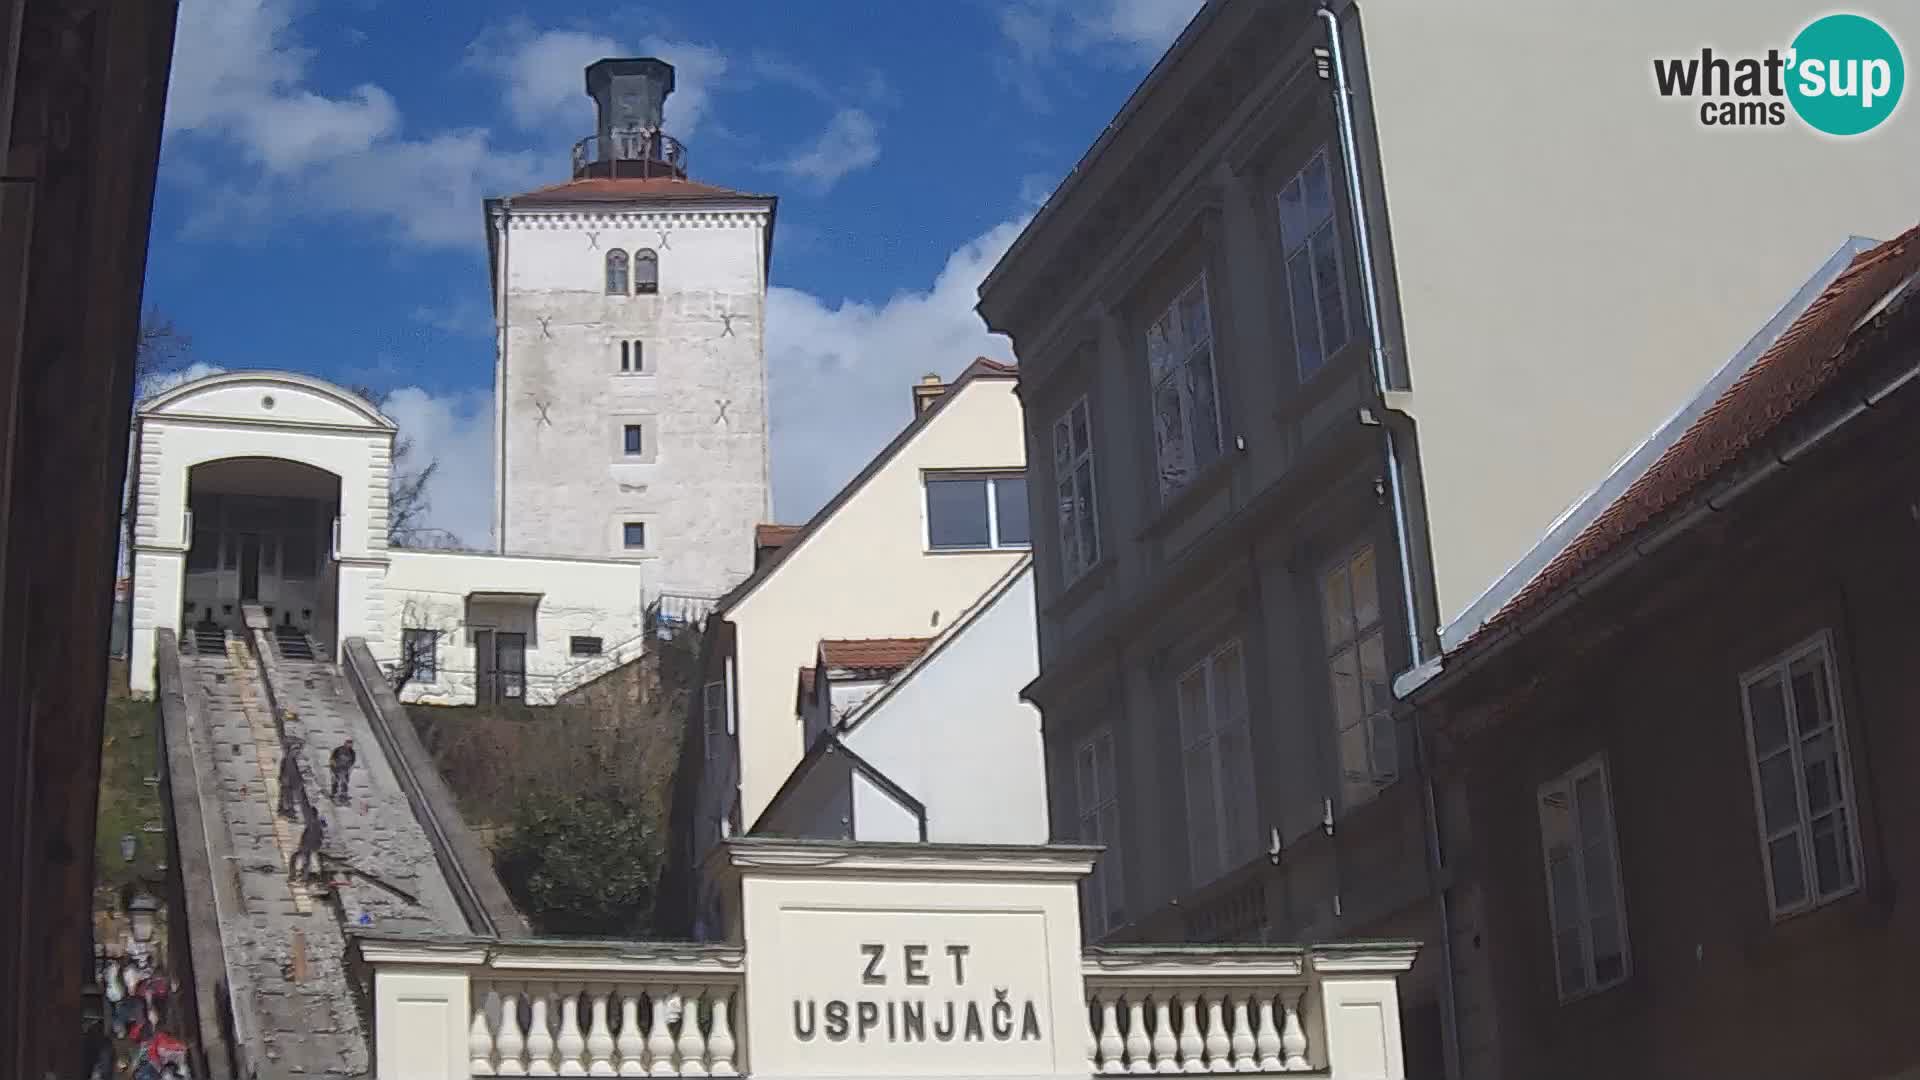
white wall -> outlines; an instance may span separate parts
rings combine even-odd
[[[277,458],[323,469],[340,479],[338,554],[341,585],[333,655],[344,637],[364,636],[376,642],[385,631],[373,583],[384,573],[387,556],[387,502],[394,428],[364,403],[321,381],[286,373],[235,372],[190,383],[148,401],[136,419],[138,468],[133,514],[134,619],[129,672],[132,691],[146,695],[154,690],[154,630],[163,626],[181,630],[182,576],[189,543],[187,506],[190,471],[197,464],[233,457]]]
[[[1020,406],[1011,378],[979,377],[963,384],[906,446],[781,562],[777,569],[723,615],[735,624],[737,666],[737,745],[743,821],[753,823],[803,754],[802,725],[794,715],[796,669],[813,661],[821,638],[926,637],[940,632],[1025,554],[1021,551],[930,553],[925,547],[922,469],[1024,467]],[[709,812],[722,811],[731,793],[709,790],[702,803]]]
[[[495,497],[505,505],[505,552],[653,561],[655,583],[661,590],[716,597],[752,571],[753,527],[770,516],[766,390],[763,341],[765,249],[768,214],[764,206],[744,202],[712,209],[584,206],[576,210],[512,209],[502,247],[507,278],[504,386],[505,478]],[[604,257],[610,249],[632,250],[652,247],[660,258],[657,295],[608,296],[604,288]],[[623,427],[638,422],[646,432],[647,452],[637,464],[623,453]],[[628,520],[646,524],[647,551],[635,554],[622,547],[621,525]],[[619,342],[643,341],[643,371],[622,374]]]
[[[1799,29],[1826,8],[1799,0],[1705,0],[1607,5],[1602,18],[1586,0],[1437,4],[1427,0],[1363,0],[1358,5],[1380,147],[1443,623],[1456,616],[1542,536],[1551,521],[1684,402],[1852,233],[1887,240],[1920,220],[1920,92],[1910,81],[1895,115],[1867,137],[1821,137],[1790,116],[1786,126],[1727,130],[1701,126],[1697,100],[1663,99],[1654,89],[1653,58],[1698,56],[1703,45],[1732,58],[1786,49]],[[1904,44],[1909,72],[1920,58],[1920,6],[1882,3],[1868,11]]]
[[[526,703],[548,705],[566,692],[640,656],[646,648],[644,566],[639,563],[395,549],[383,584],[385,628],[382,644],[369,646],[383,664],[399,662],[403,627],[439,630],[436,678],[403,687],[404,700],[429,704],[462,705],[475,703],[476,652],[472,632],[476,627],[527,633]],[[536,608],[517,602],[480,601],[469,605],[467,596],[474,592],[540,593]],[[570,656],[570,639],[574,635],[601,637],[604,654],[596,659]]]
[[[1048,841],[1048,810],[1039,711],[1018,696],[1038,672],[1033,576],[1030,564],[965,626],[937,646],[921,665],[854,716],[842,739],[861,757],[925,805],[930,842],[1040,844]],[[869,834],[869,819],[856,797],[855,820],[859,840],[884,838]]]

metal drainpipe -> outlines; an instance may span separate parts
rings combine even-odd
[[[1362,282],[1376,395],[1384,402],[1389,383],[1369,229],[1364,206],[1351,96],[1338,15],[1323,3],[1317,12],[1327,31],[1342,154]],[[1450,1077],[1461,1077],[1451,914],[1448,891],[1441,881],[1442,867],[1435,793],[1418,722],[1414,724],[1416,760],[1420,773],[1430,889],[1435,896],[1440,928],[1444,976],[1441,982],[1446,1066]],[[1389,487],[1399,560],[1410,667],[1417,667],[1423,660],[1411,560],[1403,473],[1399,464],[1398,445],[1392,426],[1383,421]]]

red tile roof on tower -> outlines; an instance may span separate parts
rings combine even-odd
[[[641,199],[684,200],[711,200],[764,199],[769,197],[670,176],[654,177],[581,178],[536,189],[514,197],[514,201],[534,203],[617,202]]]
[[[756,548],[780,548],[791,542],[803,529],[804,525],[794,525],[763,523],[755,527],[755,540]]]
[[[932,643],[932,638],[880,638],[876,639],[828,639],[820,641],[820,654],[830,670],[874,672],[900,670],[919,658]]]
[[[1657,516],[1681,503],[1747,450],[1760,443],[1847,370],[1858,351],[1846,348],[1854,330],[1897,286],[1920,271],[1920,225],[1897,238],[1859,254],[1752,365],[1659,458],[1506,604],[1455,649],[1462,652],[1500,627],[1542,607],[1589,568],[1631,540]]]

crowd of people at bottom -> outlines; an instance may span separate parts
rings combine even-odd
[[[88,1033],[90,1080],[191,1080],[186,1042],[180,1038],[172,1022],[172,1005],[179,983],[161,967],[134,957],[125,961],[103,958],[100,979],[105,1001],[104,1017],[95,1018]],[[131,1051],[123,1058],[123,1049]]]

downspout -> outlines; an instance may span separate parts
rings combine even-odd
[[[1323,3],[1316,13],[1326,27],[1342,154],[1365,307],[1375,393],[1385,411],[1386,394],[1390,388],[1368,218],[1365,211],[1349,81],[1338,15]],[[1445,1055],[1448,1075],[1456,1080],[1461,1076],[1452,921],[1448,888],[1444,882],[1436,799],[1423,739],[1416,719],[1414,725],[1416,762],[1420,776],[1430,892],[1435,896],[1440,931],[1443,974],[1441,982]],[[1382,422],[1388,479],[1399,564],[1406,633],[1412,669],[1422,663],[1422,645],[1411,559],[1404,478],[1393,426]]]
[[[510,323],[507,308],[510,274],[510,228],[511,198],[503,198],[495,209],[493,225],[498,236],[500,263],[495,298],[497,354],[495,397],[496,419],[497,478],[494,495],[496,503],[494,528],[496,554],[506,554],[507,477],[506,422],[506,389]]]

